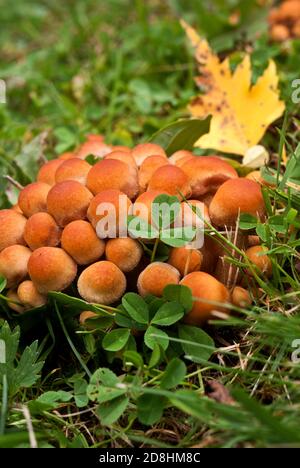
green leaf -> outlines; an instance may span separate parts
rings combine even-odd
[[[99,162],[99,161],[104,158],[96,157],[95,155],[91,154],[89,154],[89,155],[85,157],[85,161],[89,163],[89,164],[93,166],[94,165]]]
[[[205,332],[201,329],[193,326],[185,325],[180,325],[178,328],[179,337],[182,341],[181,344],[184,351],[187,356],[194,362],[199,362],[206,361],[209,359],[215,348],[213,339]]]
[[[59,153],[66,151],[70,149],[76,145],[77,141],[76,135],[66,127],[59,127],[54,130],[54,134],[58,141],[57,145],[55,146],[55,150],[58,154]]]
[[[121,327],[128,328],[132,329],[133,328],[136,326],[137,322],[133,320],[129,317],[121,313],[119,313],[117,312],[114,318],[116,324]]]
[[[266,225],[262,224],[258,224],[256,228],[256,233],[264,243],[265,242],[267,241],[267,229],[268,229]]]
[[[149,320],[149,311],[148,306],[144,300],[138,294],[134,293],[128,293],[123,296],[122,300],[122,304],[125,309],[128,313],[132,319],[139,323],[147,324]]]
[[[184,227],[165,229],[160,232],[160,240],[166,244],[172,247],[182,247],[191,242],[195,238],[196,230],[193,226],[188,226]]]
[[[148,365],[149,368],[153,368],[153,367],[157,366],[161,358],[161,349],[158,343],[155,343],[154,348],[151,355]]]
[[[98,368],[92,376],[89,384],[87,388],[87,394],[90,400],[97,401],[101,403],[112,400],[122,395],[126,392],[126,389],[117,387],[120,383],[119,379],[113,372],[106,368]]]
[[[173,358],[168,364],[165,370],[162,378],[160,384],[161,388],[168,389],[174,388],[181,383],[184,379],[186,375],[187,370],[185,365],[183,361],[178,358]]]
[[[143,358],[142,357],[138,352],[130,350],[123,352],[123,361],[125,366],[133,365],[137,368],[143,368],[144,364]]]
[[[287,232],[287,225],[285,217],[280,215],[276,215],[269,217],[268,222],[269,225],[271,229],[272,229],[276,232],[284,234]]]
[[[30,182],[33,182],[36,178],[38,170],[38,165],[37,163],[40,159],[43,153],[43,150],[47,134],[48,133],[44,132],[38,135],[22,148],[20,154],[14,157],[14,162]]]
[[[43,366],[44,362],[42,361],[38,361],[39,356],[38,347],[38,341],[34,341],[31,345],[26,347],[23,353],[19,359],[17,357],[17,353],[20,335],[20,330],[18,326],[12,331],[6,321],[0,328],[0,342],[5,344],[2,347],[2,354],[0,357],[0,382],[3,382],[3,376],[6,375],[8,386],[9,395],[13,395],[17,393],[19,389],[31,387],[39,378],[39,374]]]
[[[0,294],[6,287],[7,281],[5,277],[1,276],[0,277]]]
[[[182,305],[177,302],[168,302],[164,304],[163,304],[157,312],[152,320],[152,323],[157,325],[164,326],[168,326],[173,324],[179,321],[184,315],[184,309]]]
[[[252,215],[245,213],[243,213],[240,215],[239,228],[243,230],[247,230],[256,228],[258,221],[256,217]]]
[[[151,137],[150,141],[163,147],[169,156],[181,149],[192,150],[195,142],[203,135],[209,132],[211,117],[210,116],[203,120],[197,119],[184,119],[168,125],[164,128],[160,130]]]
[[[105,335],[103,339],[102,344],[103,348],[108,351],[118,351],[122,349],[126,344],[129,338],[130,334],[130,329],[126,329],[122,328],[123,329],[117,329],[113,330]]]
[[[169,338],[167,334],[161,330],[155,327],[151,326],[149,326],[144,336],[144,340],[146,345],[151,349],[154,350],[155,344],[159,344],[163,349],[164,350],[166,350],[169,344]],[[152,336],[152,335],[156,335],[157,336]]]
[[[103,309],[99,306],[89,303],[81,299],[74,297],[68,295],[60,292],[55,292],[53,291],[48,293],[48,296],[53,299],[58,303],[68,307],[67,312],[64,312],[64,317],[69,316],[77,316],[79,311],[87,311],[87,310],[95,312],[99,314],[99,316],[103,316],[112,317],[112,314]]]
[[[125,396],[120,396],[111,401],[107,402],[99,406],[96,411],[100,419],[102,424],[108,426],[112,424],[119,419],[119,418],[125,411],[127,407],[129,402],[129,398]]]
[[[174,285],[170,284],[165,287],[163,293],[163,298],[167,300],[168,301],[173,301],[177,302],[182,305],[185,310],[185,312],[189,312],[192,308],[193,304],[193,299],[191,290],[187,286],[181,285]]]
[[[54,408],[58,406],[61,403],[70,401],[73,397],[72,393],[61,390],[57,391],[49,391],[44,393],[37,398],[36,401],[37,402],[44,404],[49,406],[49,408]]]
[[[95,337],[91,334],[85,334],[83,337],[84,344],[87,352],[92,356],[95,353],[96,349],[96,342]]]
[[[149,315],[150,321],[152,320],[156,313],[163,304],[165,304],[166,301],[162,298],[155,297],[149,304]]]
[[[85,379],[77,379],[74,383],[74,394],[75,402],[78,408],[86,407],[88,403],[87,388],[88,385]]]
[[[138,398],[137,403],[137,412],[139,421],[143,424],[148,425],[152,425],[161,419],[166,402],[164,397],[159,395],[151,394],[144,394]]]

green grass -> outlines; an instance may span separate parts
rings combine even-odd
[[[16,191],[3,176],[10,175],[24,185],[34,178],[40,158],[44,155],[49,158],[74,147],[90,132],[104,133],[108,142],[132,145],[145,140],[165,125],[187,115],[186,104],[197,92],[193,79],[196,67],[178,20],[182,16],[209,38],[220,55],[230,53],[233,66],[239,62],[245,49],[251,49],[255,80],[272,56],[279,66],[281,91],[288,107],[287,126],[280,135],[281,121],[271,127],[263,141],[272,154],[273,177],[277,183],[277,189],[266,191],[265,196],[273,210],[267,223],[253,225],[270,251],[274,273],[271,281],[258,280],[265,294],[248,310],[237,310],[227,321],[212,323],[205,330],[214,341],[213,345],[205,333],[188,336],[179,330],[178,322],[162,326],[155,324],[154,315],[162,304],[157,302],[151,306],[139,303],[118,311],[98,306],[97,331],[79,328],[76,315],[87,306],[82,301],[54,294],[47,309],[36,310],[9,322],[12,328],[18,323],[21,328],[21,338],[0,322],[0,337],[8,343],[9,365],[0,364],[1,411],[0,416],[0,447],[27,447],[36,443],[40,447],[125,447],[129,446],[170,447],[243,447],[300,446],[298,423],[300,415],[300,363],[292,361],[292,354],[300,346],[293,342],[300,339],[299,216],[299,191],[287,190],[286,181],[299,182],[299,153],[296,149],[300,110],[291,106],[291,81],[297,77],[300,45],[297,41],[285,48],[268,42],[264,9],[247,0],[219,1],[192,1],[171,0],[164,2],[135,0],[34,1],[2,3],[0,37],[2,49],[0,76],[7,84],[7,105],[0,104],[0,203],[3,208],[16,200]],[[143,343],[143,334],[151,323],[158,330],[168,333],[170,345],[165,353],[162,338],[153,336],[154,344]],[[276,173],[284,140],[288,148],[289,164]],[[119,315],[113,349],[107,336],[113,322],[112,313]],[[131,321],[142,331],[141,337],[128,337],[126,331]],[[230,24],[229,17],[238,7],[241,11],[241,22],[236,27]],[[3,318],[9,313],[4,297],[0,296]],[[142,310],[153,315],[145,321],[140,315]],[[121,345],[127,336],[126,353]],[[166,308],[173,300],[165,297]],[[247,268],[244,258],[240,267]]]

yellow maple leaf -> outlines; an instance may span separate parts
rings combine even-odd
[[[196,78],[196,82],[205,92],[193,99],[189,106],[189,110],[194,117],[201,118],[211,114],[212,118],[209,134],[203,135],[194,145],[198,147],[215,149],[219,151],[241,155],[249,148],[255,145],[260,141],[269,125],[283,114],[285,107],[284,102],[279,100],[278,77],[274,61],[270,60],[267,68],[258,80],[255,85],[251,86],[251,63],[249,55],[245,55],[244,59],[232,73],[228,58],[222,61],[214,54],[206,40],[200,37],[194,29],[182,20],[182,25],[192,45],[195,49],[195,56],[199,66],[200,76]]]

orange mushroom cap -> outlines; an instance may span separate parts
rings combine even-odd
[[[92,166],[84,160],[77,158],[73,158],[65,161],[60,165],[55,174],[55,178],[56,184],[68,180],[74,180],[79,182],[85,186],[86,182],[87,176]]]
[[[126,278],[122,271],[114,264],[108,261],[101,261],[91,265],[84,270],[79,277],[78,282],[78,292],[82,298],[89,302],[94,303],[109,305],[119,300],[126,290]]]
[[[42,294],[46,294],[51,291],[62,291],[68,287],[72,283],[76,276],[77,272],[77,266],[73,259],[62,249],[57,247],[42,247],[33,252],[28,262],[28,273],[38,292]]]
[[[215,192],[226,180],[239,177],[237,173],[233,167],[225,161],[218,157],[209,156],[195,157],[189,160],[184,164],[182,165],[182,169],[190,181],[192,192],[192,197],[198,198],[209,192]]]
[[[162,147],[156,144],[152,143],[141,143],[143,144],[138,144],[132,151],[132,155],[134,158],[138,167],[140,167],[143,162],[147,157],[155,155],[158,155],[165,156],[167,160],[167,158],[166,154]]]
[[[192,325],[201,326],[208,320],[213,317],[212,312],[215,310],[222,311],[227,310],[221,306],[211,303],[212,302],[217,302],[222,304],[228,302],[230,298],[229,292],[225,286],[208,273],[200,272],[193,272],[184,277],[181,281],[180,284],[184,285],[190,288],[193,296],[193,305],[192,309],[185,317],[185,322]]]
[[[180,274],[178,270],[171,265],[161,262],[153,262],[144,269],[141,273],[138,278],[137,287],[140,295],[145,296],[151,294],[155,296],[161,297],[164,289],[167,285],[172,284],[178,284],[180,279]]]
[[[25,244],[24,237],[24,231],[27,219],[23,215],[12,209],[5,209],[0,211],[0,252],[7,247],[17,244],[23,245]]]
[[[60,243],[61,234],[61,230],[57,224],[52,216],[47,213],[40,212],[33,215],[28,219],[26,225],[25,224],[24,238],[28,246],[33,250],[42,247],[50,246],[55,247]]]
[[[47,212],[47,197],[50,190],[51,186],[45,183],[40,182],[36,182],[28,185],[24,188],[21,191],[18,198],[18,204],[24,215],[28,218],[34,214],[40,212]]]
[[[101,239],[99,239],[95,231],[89,222],[81,220],[77,220],[72,222],[65,227],[62,234],[61,243],[63,249],[80,265],[86,265],[94,262],[100,259],[104,253],[105,249],[105,242]]]
[[[177,196],[179,198],[183,197],[188,198],[191,196],[191,188],[189,180],[183,170],[176,166],[170,164],[159,168],[155,171],[151,178],[148,186],[148,190],[157,190],[163,192],[167,192],[168,194]]]
[[[209,214],[213,223],[218,226],[234,226],[240,213],[245,213],[250,214],[259,218],[262,218],[265,212],[265,206],[260,186],[254,181],[242,178],[241,178],[227,180],[217,191],[209,207]]]
[[[132,200],[138,193],[139,188],[138,185],[138,177],[137,170],[133,167],[121,161],[114,159],[105,159],[95,164],[91,169],[87,177],[87,188],[95,195],[105,190],[113,189],[122,191]]]
[[[47,212],[52,215],[56,221],[58,225],[64,227],[70,222],[79,219],[83,219],[86,217],[90,202],[93,197],[92,193],[83,185],[76,181],[70,180],[61,182],[52,187],[48,194],[47,201]]]
[[[45,183],[51,186],[55,185],[55,175],[58,168],[64,161],[64,159],[55,159],[49,161],[42,166],[39,171],[37,177],[37,181]]]

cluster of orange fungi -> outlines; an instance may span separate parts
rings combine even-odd
[[[0,211],[0,274],[6,278],[8,305],[18,313],[46,304],[48,291],[64,291],[73,284],[77,285],[78,295],[89,303],[108,305],[118,303],[126,291],[136,291],[143,297],[150,294],[160,297],[168,284],[183,284],[191,289],[194,301],[193,309],[185,318],[187,323],[200,325],[206,321],[216,307],[212,302],[221,304],[217,309],[222,312],[222,304],[232,303],[240,307],[251,305],[251,296],[247,285],[253,276],[250,270],[243,275],[224,259],[228,257],[228,247],[207,234],[202,249],[189,249],[185,247],[171,248],[167,261],[150,261],[139,239],[128,237],[124,238],[102,239],[97,235],[96,228],[99,217],[96,206],[103,202],[113,203],[118,214],[120,195],[125,196],[129,210],[136,203],[143,203],[151,213],[151,204],[160,193],[178,196],[182,205],[187,203],[202,208],[207,222],[221,232],[233,233],[234,241],[260,273],[268,278],[272,273],[272,266],[257,237],[243,234],[235,229],[239,213],[248,213],[259,218],[264,218],[265,210],[260,181],[251,174],[245,178],[239,177],[235,169],[225,160],[218,156],[195,156],[192,152],[184,150],[178,151],[168,158],[162,147],[152,143],[139,144],[132,149],[122,146],[108,146],[100,135],[89,135],[84,143],[73,152],[68,152],[44,164],[38,172],[37,181],[27,186],[20,191],[17,205]],[[95,164],[89,164],[89,154],[99,159]]]

